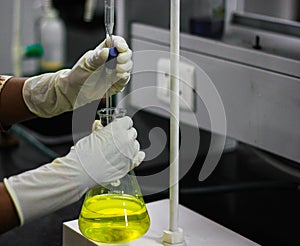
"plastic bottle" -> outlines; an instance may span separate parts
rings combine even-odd
[[[38,30],[39,28],[39,39],[44,51],[44,55],[42,56],[41,61],[40,67],[41,71],[55,71],[62,68],[64,66],[65,62],[66,35],[66,29],[64,23],[59,16],[57,11],[52,8],[46,8],[45,13],[39,21]]]

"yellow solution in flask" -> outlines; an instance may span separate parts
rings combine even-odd
[[[84,202],[78,222],[80,230],[86,237],[97,242],[110,243],[122,243],[134,240],[142,236],[148,231],[150,224],[150,220],[145,203],[142,198],[137,197],[125,194],[102,194],[87,198]]]

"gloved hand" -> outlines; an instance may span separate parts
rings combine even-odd
[[[104,40],[98,47],[93,50],[89,51],[82,56],[72,69],[67,69],[61,70],[55,73],[48,73],[33,77],[26,80],[23,89],[23,98],[29,110],[36,115],[40,117],[47,118],[55,116],[67,111],[70,111],[93,101],[102,98],[108,89],[109,96],[115,94],[123,90],[130,78],[130,72],[132,68],[132,52],[123,38],[118,36],[113,36],[112,40],[113,46],[117,48],[118,52],[116,68],[111,72],[107,72],[105,64],[109,53],[110,39]]]
[[[133,126],[132,119],[127,116],[116,120],[103,128],[98,120],[94,124],[94,130],[89,136],[85,137],[76,143],[65,157],[55,159],[52,163],[45,165],[33,170],[5,179],[4,183],[13,200],[19,216],[22,225],[27,222],[34,219],[50,213],[79,200],[86,191],[98,184],[110,182],[118,179],[126,175],[128,171],[141,163],[145,156],[144,152],[139,151],[139,144],[136,139],[137,133]]]

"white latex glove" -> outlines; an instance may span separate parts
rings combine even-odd
[[[132,52],[123,38],[118,36],[113,36],[113,46],[117,48],[119,54],[116,59],[117,63],[115,69],[108,73],[105,64],[108,57],[110,44],[107,44],[111,39],[104,40],[98,47],[93,50],[89,51],[82,56],[72,69],[67,69],[61,70],[55,73],[48,73],[26,79],[23,89],[23,98],[29,110],[39,117],[47,118],[55,116],[67,111],[70,111],[93,101],[102,98],[108,89],[109,96],[115,94],[123,90],[130,78],[130,72],[132,68]]]
[[[55,159],[52,163],[40,167],[9,178],[4,180],[4,183],[13,200],[19,216],[22,225],[34,219],[55,211],[80,199],[87,190],[98,184],[110,182],[118,179],[126,175],[128,171],[141,163],[145,156],[144,152],[139,151],[139,142],[136,140],[137,134],[136,130],[132,127],[132,120],[128,117],[124,117],[116,120],[105,127],[100,126],[99,121],[95,121],[94,131],[88,136],[78,141],[75,145],[65,157]]]

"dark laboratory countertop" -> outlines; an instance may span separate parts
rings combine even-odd
[[[13,246],[20,245],[25,246],[29,245],[33,246],[37,245],[50,246],[62,246],[62,222],[77,218],[80,212],[82,200],[75,203],[47,216],[40,218],[21,227],[16,228],[4,234],[0,235],[0,246]],[[0,179],[31,169],[35,168],[43,164],[51,162],[51,159],[31,145],[26,141],[19,138],[19,142],[17,146],[9,148],[0,148]],[[68,151],[72,143],[66,143],[59,145],[51,146],[51,149],[63,157]]]

